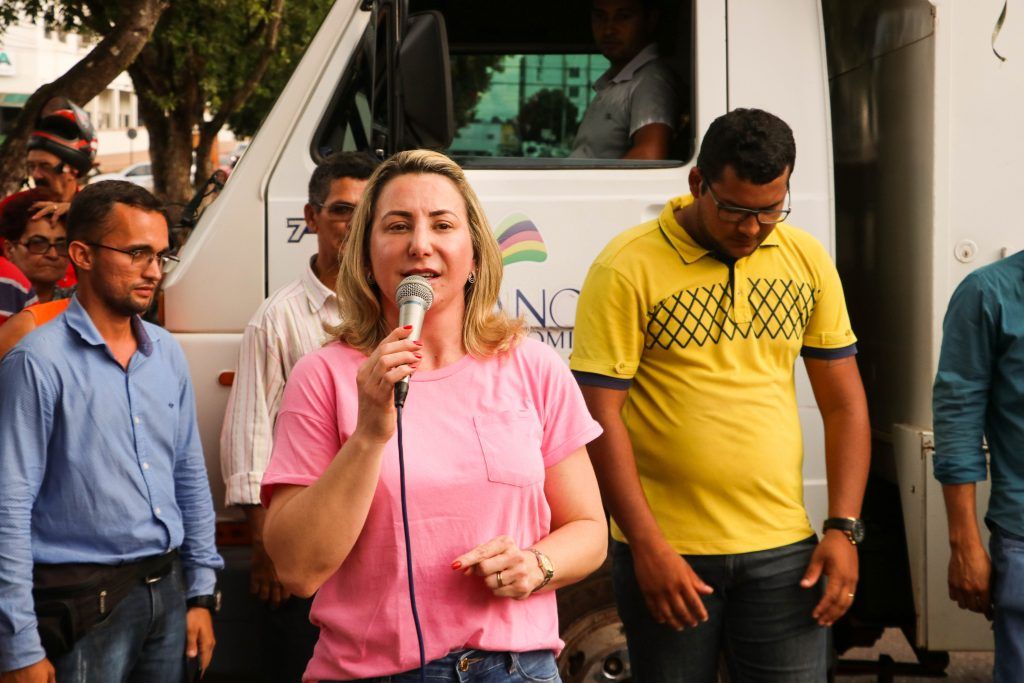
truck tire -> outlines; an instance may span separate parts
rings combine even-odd
[[[615,605],[610,574],[610,561],[606,561],[596,572],[582,582],[558,590],[558,608],[561,637],[566,644],[558,659],[559,672],[564,683],[620,682],[632,681],[624,630]]]

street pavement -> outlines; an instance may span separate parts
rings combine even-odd
[[[993,652],[952,652],[950,656],[950,664],[946,670],[947,676],[944,680],[957,683],[987,683],[992,682]],[[913,653],[902,633],[897,629],[888,629],[880,640],[871,648],[855,648],[844,653],[842,660],[866,660],[877,661],[880,656],[887,655],[897,662],[905,662],[910,663],[916,661]],[[858,674],[837,676],[837,683],[870,683],[889,680],[901,683],[935,681],[936,677],[902,676],[898,675],[892,678],[881,677],[877,674]]]

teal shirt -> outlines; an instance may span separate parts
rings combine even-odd
[[[1024,251],[970,273],[953,294],[944,320],[941,353],[933,394],[935,444],[934,471],[936,477],[943,485],[984,481],[988,475],[982,437],[989,444],[992,490],[986,522],[1014,534],[1024,535]]]

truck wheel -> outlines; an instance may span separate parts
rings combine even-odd
[[[606,563],[596,572],[581,583],[558,590],[558,605],[561,634],[565,647],[558,659],[559,672],[564,683],[626,682],[632,681],[625,635],[615,605],[611,584],[610,563]]]

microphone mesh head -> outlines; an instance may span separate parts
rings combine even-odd
[[[410,275],[402,280],[396,291],[396,300],[399,307],[407,300],[411,298],[417,298],[422,299],[425,303],[424,308],[429,309],[432,303],[433,297],[433,293],[431,285],[428,279],[419,275]]]

